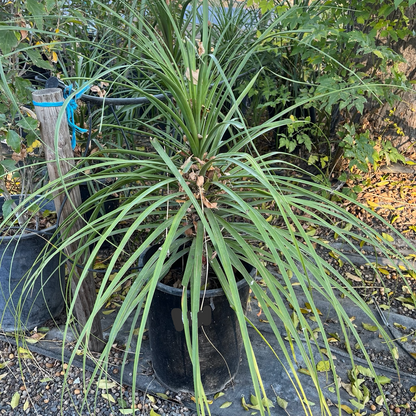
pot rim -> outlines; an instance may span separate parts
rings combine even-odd
[[[184,291],[180,288],[175,288],[165,284],[161,282],[158,282],[157,289],[165,293],[170,294],[174,296],[182,296]],[[224,290],[221,288],[215,288],[217,289],[201,290],[200,293],[200,298],[207,297],[211,298],[212,297],[216,297],[224,295]],[[237,289],[240,290],[244,286],[250,284],[243,278],[237,282]],[[252,276],[253,282],[257,271],[252,265],[249,274]],[[188,298],[191,294],[191,290],[186,290]]]

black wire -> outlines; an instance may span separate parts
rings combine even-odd
[[[110,105],[120,106],[122,105],[143,104],[147,104],[151,103],[150,99],[146,97],[130,98],[114,98],[98,97],[84,94],[79,98],[85,102],[89,102],[93,104]],[[172,93],[168,92],[157,94],[152,97],[159,100],[164,101],[172,97]],[[256,71],[256,68],[251,69],[251,70],[239,75],[237,78],[240,78]],[[35,81],[44,84],[46,83],[46,80],[35,75]],[[58,87],[63,89],[67,86],[61,81],[59,81]],[[220,81],[218,85],[222,85],[225,81]],[[215,84],[211,84],[210,88],[211,87]]]
[[[119,105],[146,104],[151,103],[147,97],[129,98],[111,98],[97,97],[85,94],[84,94],[79,98],[85,102],[89,102],[93,104],[112,105],[121,106]],[[153,97],[162,101],[164,101],[172,95],[169,93],[154,95]],[[35,75],[35,81],[44,84],[46,83],[46,80]],[[60,80],[58,87],[63,89],[67,86]]]

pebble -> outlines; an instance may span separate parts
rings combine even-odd
[[[89,372],[82,373],[82,369],[73,366],[69,368],[68,365],[35,353],[32,360],[25,360],[23,365],[19,366],[16,349],[13,345],[0,340],[0,363],[12,360],[11,364],[0,370],[0,375],[7,372],[7,376],[0,379],[0,416],[6,415],[21,416],[55,416],[60,413],[69,416],[77,416],[81,414],[85,416],[121,416],[120,407],[120,402],[132,405],[140,411],[140,415],[148,415],[152,409],[161,416],[196,416],[196,413],[179,403],[154,397],[152,402],[144,392],[136,391],[134,395],[134,404],[132,388],[128,386],[118,386],[108,391],[116,402],[111,403],[102,396],[105,390],[93,388],[97,386],[94,381],[88,394],[84,396],[84,377],[87,388],[91,376]],[[11,399],[15,392],[19,392],[20,400],[18,406],[13,410],[10,405]],[[72,383],[67,384],[62,398],[63,383],[65,372]],[[24,407],[28,399],[29,408]]]
[[[385,414],[387,406],[390,410],[390,414],[398,414],[406,416],[414,415],[416,408],[416,402],[413,402],[414,393],[410,392],[410,388],[405,388],[401,382],[397,381],[393,381],[383,386],[387,401],[386,405],[382,404],[380,405],[375,403],[375,399],[381,394],[376,384],[372,378],[365,377],[364,385],[367,387],[370,395],[370,399],[367,405],[370,410],[376,414]]]

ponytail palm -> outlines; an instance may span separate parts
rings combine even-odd
[[[130,17],[119,15],[104,3],[97,2],[111,17],[114,27],[106,26],[106,31],[129,41],[124,62],[112,70],[98,64],[97,73],[85,82],[93,83],[103,74],[111,74],[111,88],[130,92],[132,96],[145,96],[156,111],[152,119],[133,119],[129,125],[137,125],[135,132],[151,136],[152,153],[135,150],[101,150],[76,167],[83,177],[74,177],[72,172],[49,188],[66,193],[64,188],[84,182],[116,177],[116,181],[87,200],[62,227],[62,242],[58,249],[77,242],[79,247],[72,262],[77,263],[85,249],[92,249],[80,281],[94,265],[94,259],[104,241],[113,237],[118,241],[99,288],[93,314],[99,313],[116,289],[131,279],[132,284],[121,305],[96,371],[105,371],[108,356],[119,332],[129,317],[133,316],[127,352],[132,344],[133,334],[137,334],[134,369],[137,373],[140,350],[149,310],[157,284],[177,260],[187,254],[196,260],[186,265],[181,285],[192,292],[190,304],[184,303],[182,315],[186,323],[188,309],[196,317],[200,306],[200,288],[204,286],[209,270],[214,271],[238,319],[254,390],[259,402],[266,395],[247,328],[247,322],[237,289],[236,272],[240,273],[249,284],[268,320],[284,357],[278,357],[290,371],[302,397],[303,391],[296,371],[298,365],[291,348],[296,344],[319,392],[320,388],[312,352],[313,329],[302,313],[302,308],[293,287],[293,276],[311,306],[312,313],[321,333],[325,333],[323,322],[314,303],[314,294],[319,293],[333,306],[347,343],[353,335],[369,360],[355,327],[338,302],[339,294],[348,298],[367,314],[387,340],[387,335],[365,303],[341,274],[316,253],[317,247],[327,248],[326,242],[308,235],[307,227],[326,229],[336,234],[348,244],[355,238],[377,247],[388,256],[393,248],[382,244],[382,237],[339,206],[313,191],[310,185],[302,180],[285,176],[285,172],[297,168],[281,162],[279,153],[259,155],[253,140],[281,125],[292,123],[282,113],[253,128],[248,126],[240,107],[260,71],[245,73],[255,67],[256,47],[269,37],[278,23],[276,18],[261,35],[255,29],[238,32],[228,48],[219,34],[212,38],[207,15],[208,1],[201,2],[203,21],[196,23],[198,1],[190,2],[189,16],[181,15],[180,21],[190,24],[178,27],[178,17],[164,0],[155,0],[149,10],[157,10],[157,19],[147,19],[145,1],[138,9],[126,2],[124,10]],[[195,395],[199,414],[209,414],[209,406],[204,393],[199,370],[197,321],[193,319],[190,331],[186,330],[189,353],[194,366]],[[87,225],[67,239],[64,229],[82,213],[100,205],[106,196],[122,194],[122,203],[117,209],[98,218],[98,207]],[[160,248],[139,273],[134,269],[147,246],[160,243]],[[159,99],[129,79],[127,75],[134,70],[159,93]],[[95,316],[91,316],[89,324],[84,327],[74,351],[80,350]],[[235,95],[235,86],[243,73],[249,79],[241,94]],[[249,263],[257,269],[259,280],[254,282],[242,263]],[[130,250],[130,240],[141,237],[141,244],[134,250]],[[330,414],[326,401],[320,393],[322,413]],[[286,333],[280,332],[274,320],[283,321]],[[94,23],[97,28],[107,23],[98,19]],[[329,354],[334,380],[336,376],[331,354]],[[91,163],[99,173],[90,174]],[[278,271],[279,278],[271,271],[270,264]],[[331,351],[327,339],[323,337],[324,346]],[[268,408],[260,408],[261,414],[268,413]],[[352,224],[349,232],[343,224]],[[313,413],[306,404],[305,413]],[[303,330],[299,334],[297,321]]]

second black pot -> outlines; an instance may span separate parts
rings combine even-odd
[[[65,305],[63,294],[65,293],[65,267],[63,259],[57,251],[50,259],[50,251],[54,252],[57,237],[55,233],[57,226],[54,225],[46,229],[36,232],[27,230],[26,233],[9,236],[0,236],[0,328],[4,331],[31,330],[35,327],[43,324],[52,318],[60,315]],[[55,210],[54,202],[39,197],[36,202],[43,210]],[[5,199],[0,196],[0,211]],[[19,203],[19,196],[11,196],[15,201]],[[34,280],[33,277],[41,267],[41,271]]]

